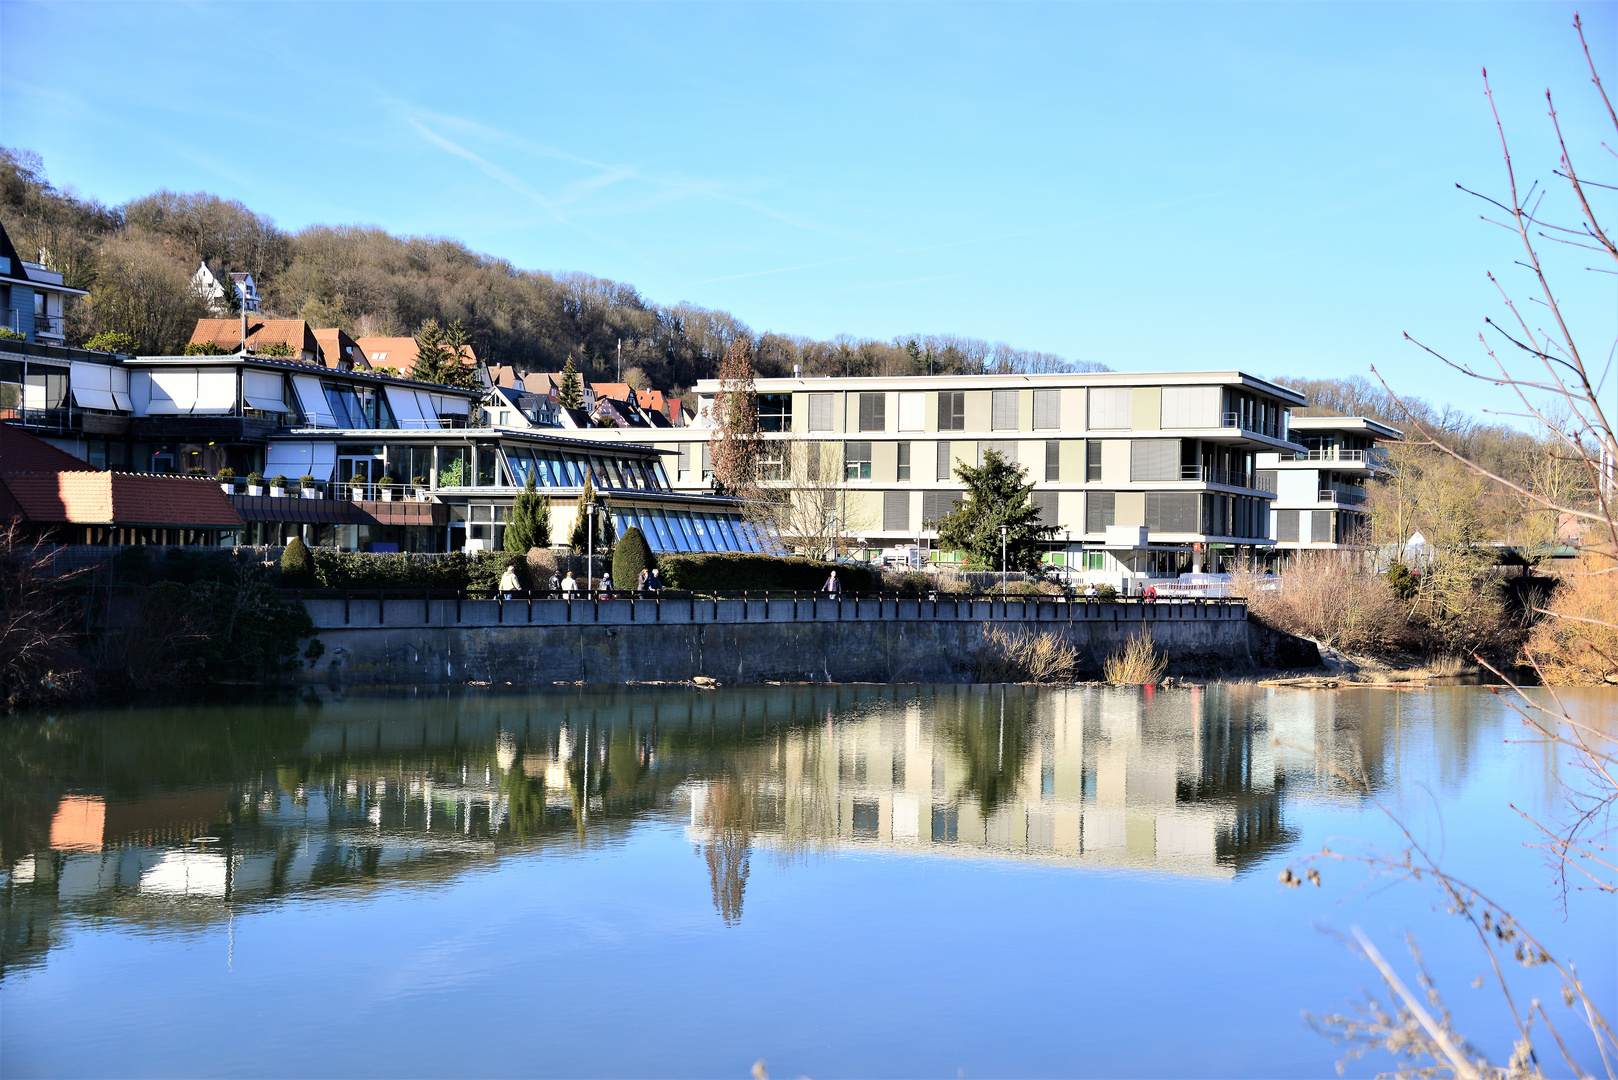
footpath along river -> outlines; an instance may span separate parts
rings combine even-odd
[[[1340,1051],[1300,1017],[1344,1009],[1377,976],[1327,931],[1361,927],[1410,974],[1403,936],[1414,933],[1460,1030],[1502,1064],[1512,1033],[1499,993],[1470,987],[1489,961],[1425,885],[1365,888],[1363,871],[1328,864],[1322,887],[1284,888],[1276,876],[1295,857],[1346,837],[1396,842],[1389,816],[1327,767],[1366,771],[1377,800],[1444,853],[1445,867],[1493,893],[1555,951],[1578,961],[1591,997],[1618,1015],[1618,910],[1610,896],[1560,893],[1516,810],[1554,817],[1568,763],[1540,744],[1488,688],[1294,690],[1240,686],[1154,690],[970,686],[410,690],[19,717],[0,722],[0,1076],[737,1076],[763,1057],[772,1076],[1333,1076]],[[1591,1070],[1601,1067],[1552,976],[1542,969],[1519,973],[1520,992],[1543,999]],[[1566,692],[1586,721],[1614,724],[1618,690]],[[1376,1053],[1347,1069],[1366,1076],[1393,1064]]]

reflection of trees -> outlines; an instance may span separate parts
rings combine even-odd
[[[750,869],[751,838],[757,826],[757,783],[727,777],[709,785],[703,812],[703,822],[709,837],[702,848],[709,871],[714,905],[727,925],[735,925],[741,918],[745,888]]]
[[[976,796],[982,816],[986,818],[1015,795],[1028,749],[1035,696],[1021,692],[1010,694],[1002,687],[992,694],[985,693],[935,702],[935,723],[946,744],[958,755],[967,769],[959,795]]]

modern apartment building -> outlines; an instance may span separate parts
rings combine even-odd
[[[1308,550],[1352,550],[1361,546],[1369,482],[1375,478],[1382,459],[1376,443],[1403,438],[1399,430],[1366,418],[1308,416],[1291,419],[1291,435],[1300,446],[1289,451],[1262,453],[1257,464],[1276,494],[1272,506],[1271,538],[1277,554]]]
[[[1026,468],[1043,520],[1059,528],[1049,561],[1106,580],[1169,576],[1205,569],[1269,543],[1275,470],[1260,471],[1259,454],[1291,456],[1302,448],[1289,426],[1289,410],[1307,403],[1298,393],[1242,372],[1213,372],[762,379],[756,385],[764,448],[760,470],[767,484],[801,486],[835,480],[828,498],[841,535],[870,550],[900,545],[936,546],[936,523],[964,494],[955,466],[979,464],[990,449]],[[576,435],[594,440],[639,439],[655,445],[671,457],[673,490],[704,491],[711,486],[708,415],[720,383],[706,379],[697,385],[698,415],[692,427],[639,433],[596,428]]]

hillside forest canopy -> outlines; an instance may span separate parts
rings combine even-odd
[[[100,332],[127,332],[147,355],[180,353],[207,307],[188,287],[191,276],[204,261],[218,279],[228,272],[252,273],[269,318],[301,318],[314,327],[339,327],[354,336],[413,336],[429,319],[444,327],[460,320],[478,357],[526,371],[560,371],[570,355],[586,378],[615,379],[620,341],[626,381],[683,393],[699,379],[714,377],[733,340],[747,339],[760,377],[790,376],[797,365],[808,376],[1098,371],[1106,366],[950,334],[920,334],[882,341],[840,335],[829,341],[754,330],[729,313],[681,303],[663,307],[644,298],[633,286],[577,272],[554,274],[521,268],[447,238],[395,236],[376,226],[315,226],[290,234],[236,200],[163,190],[113,208],[51,184],[38,154],[0,147],[0,217],[20,252],[64,274],[65,284],[90,291],[87,301],[68,305],[68,343],[81,344]]]

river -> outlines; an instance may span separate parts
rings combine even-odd
[[[1511,1025],[1498,991],[1469,985],[1489,964],[1475,939],[1424,884],[1373,884],[1354,866],[1326,863],[1321,887],[1283,888],[1276,876],[1296,857],[1351,838],[1397,844],[1391,812],[1580,969],[1591,997],[1618,1015],[1618,910],[1610,896],[1559,892],[1518,808],[1545,818],[1557,814],[1569,766],[1487,688],[1293,690],[1238,686],[1158,690],[965,686],[827,686],[696,689],[612,687],[533,691],[509,687],[298,697],[14,718],[0,722],[0,852],[4,901],[0,969],[0,1076],[746,1076],[756,1060],[783,1076],[1333,1076],[1340,1051],[1301,1016],[1340,1010],[1379,980],[1335,935],[1358,925],[1411,975],[1403,936],[1414,934],[1458,1027],[1499,1064],[1510,1051]],[[1591,1042],[1541,968],[1511,973],[1518,993],[1541,998],[1592,1070]],[[1612,724],[1618,690],[1568,692],[1582,718]],[[1393,1064],[1376,1052],[1346,1069],[1365,1076]]]

